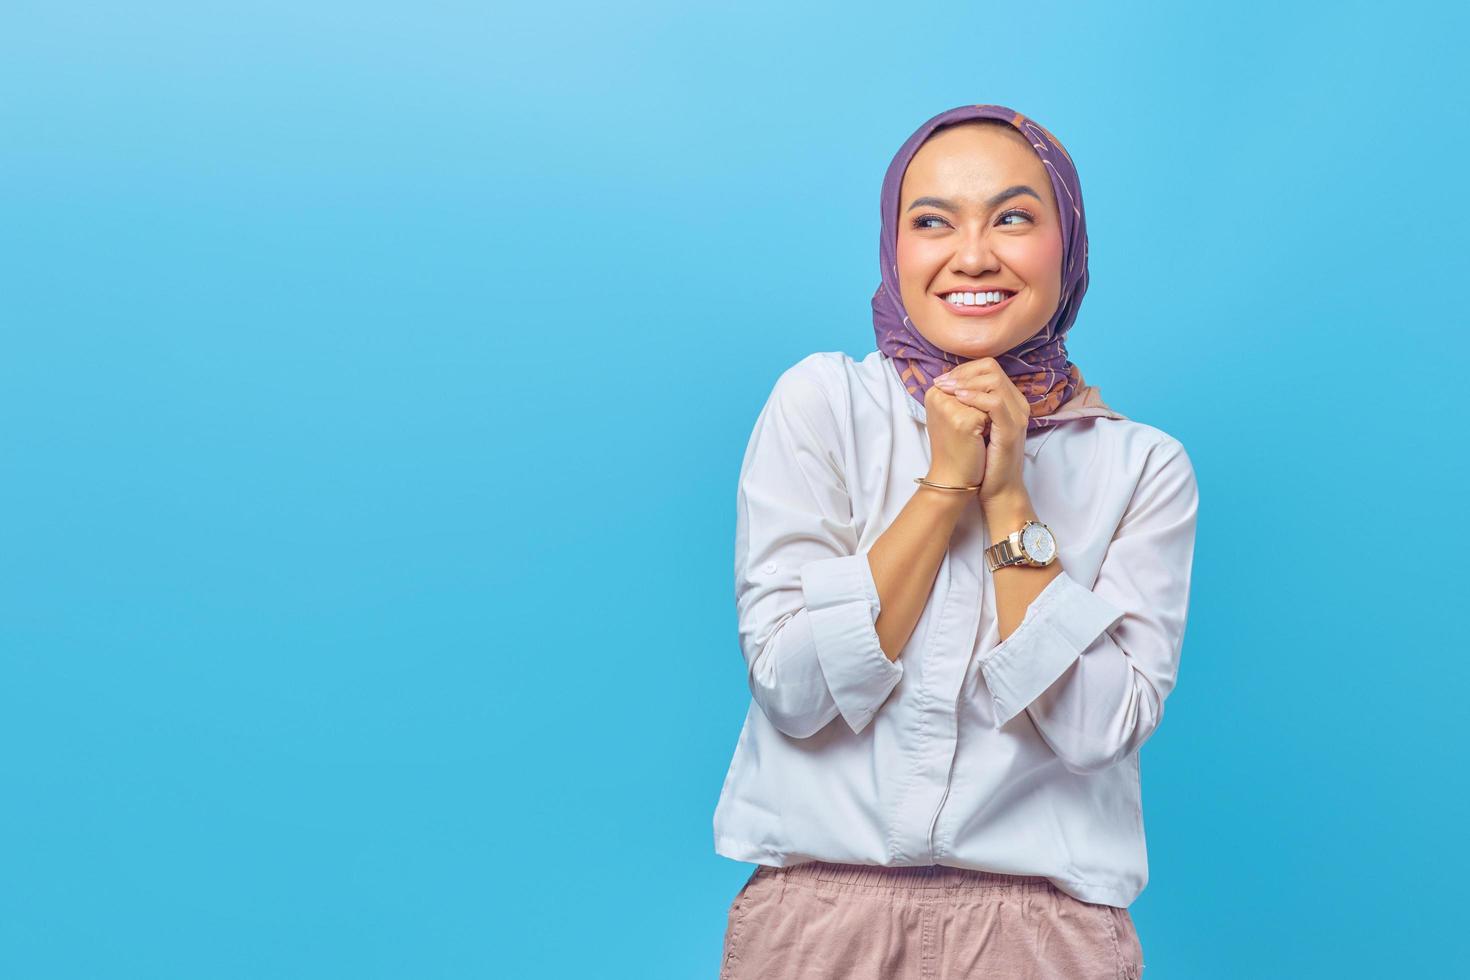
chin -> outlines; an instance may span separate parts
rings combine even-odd
[[[935,330],[921,326],[916,322],[919,332],[935,346],[966,360],[974,360],[989,357],[994,357],[1013,349],[1025,340],[1034,335],[1035,330],[1015,338],[1005,337],[994,338],[976,335],[978,331],[973,330],[967,333],[956,333],[951,326],[944,330]]]

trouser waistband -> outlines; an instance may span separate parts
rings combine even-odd
[[[907,890],[938,889],[961,891],[1005,888],[1023,891],[1046,891],[1055,887],[1045,876],[1015,875],[991,871],[940,865],[900,866],[881,866],[814,861],[783,867],[759,865],[754,873],[758,876],[769,875],[794,880],[825,881],[857,885],[883,886]]]

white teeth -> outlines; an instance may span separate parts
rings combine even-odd
[[[987,291],[985,292],[957,292],[949,294],[945,297],[946,301],[956,305],[987,305],[998,303],[1008,295],[1000,291]]]

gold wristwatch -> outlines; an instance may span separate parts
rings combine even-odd
[[[1015,565],[1038,567],[1046,566],[1055,561],[1057,554],[1056,541],[1049,527],[1041,522],[1028,520],[1021,529],[1014,531],[986,549],[985,554],[988,568],[992,572],[999,568]]]

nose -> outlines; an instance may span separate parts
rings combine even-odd
[[[959,240],[952,264],[952,271],[968,275],[977,276],[996,270],[999,265],[988,234],[988,229],[982,225],[970,225]]]

